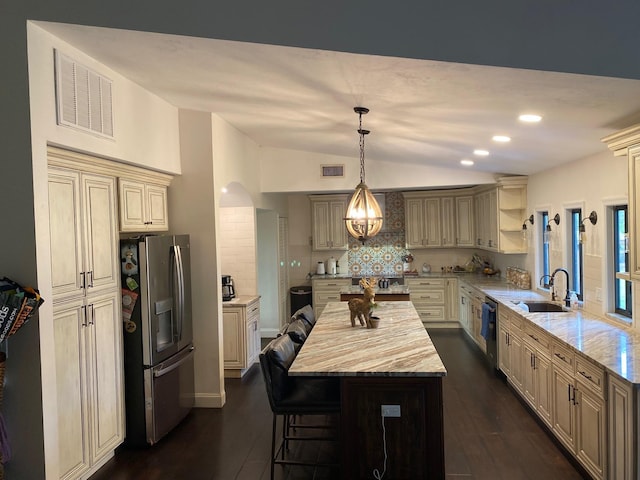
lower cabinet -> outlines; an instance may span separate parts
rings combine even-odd
[[[316,318],[319,317],[327,303],[340,301],[340,292],[343,287],[347,287],[351,285],[351,278],[326,279],[316,279],[314,278],[312,282],[312,287],[313,307]]]
[[[608,433],[609,437],[608,448],[608,478],[618,480],[630,480],[634,478],[635,455],[634,440],[637,430],[634,422],[634,406],[637,400],[637,396],[633,385],[614,376],[609,374],[608,379]]]
[[[223,304],[223,340],[225,377],[241,378],[257,360],[261,347],[261,340],[259,324],[260,314],[259,297],[252,297],[245,303],[240,297],[241,303]]]
[[[122,361],[122,325],[120,313],[121,298],[119,292],[54,304],[54,334],[58,419],[59,479],[72,479],[85,477],[100,466],[102,461],[111,456],[113,451],[124,439],[124,419]]]
[[[445,307],[447,295],[446,278],[405,278],[405,284],[409,287],[411,300],[424,325],[431,326],[438,323],[443,324],[446,320],[446,311]]]

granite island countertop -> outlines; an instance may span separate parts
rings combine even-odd
[[[640,385],[640,333],[622,325],[580,309],[576,311],[535,313],[527,312],[515,304],[520,301],[534,301],[538,300],[549,301],[549,296],[533,290],[522,290],[508,283],[503,279],[496,279],[480,275],[470,275],[459,278],[463,281],[481,291],[486,295],[499,302],[499,308],[508,308],[569,346],[602,366],[608,371],[633,384]]]
[[[410,294],[410,290],[408,286],[403,285],[399,285],[385,288],[374,287],[374,293],[377,295],[406,295]],[[341,287],[339,294],[362,294],[365,290],[358,285],[352,285],[351,286]]]
[[[356,326],[352,328],[347,302],[329,302],[325,308],[289,370],[289,375],[316,376],[373,376],[396,377],[441,377],[446,375],[446,370],[412,303],[408,301],[388,302],[379,302],[374,314],[380,318],[379,328],[368,329],[356,320]]]

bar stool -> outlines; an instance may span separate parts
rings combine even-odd
[[[267,394],[273,415],[272,430],[271,461],[271,479],[274,478],[275,464],[338,467],[337,463],[314,462],[290,458],[285,458],[285,451],[288,451],[289,442],[301,440],[312,440],[335,441],[338,437],[299,435],[295,435],[290,431],[305,427],[301,425],[292,425],[289,420],[290,415],[336,415],[340,413],[340,385],[338,379],[330,378],[289,377],[288,370],[295,358],[296,352],[294,343],[289,335],[283,335],[271,341],[262,351],[259,356],[261,368],[264,377]],[[282,437],[276,449],[277,417],[282,415]],[[308,428],[327,428],[327,426],[309,425]]]
[[[295,349],[297,353],[307,339],[308,333],[306,326],[302,319],[297,319],[289,324],[286,330],[286,334],[288,334],[295,344]]]

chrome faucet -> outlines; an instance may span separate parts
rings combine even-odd
[[[569,307],[571,306],[570,293],[569,283],[570,279],[569,273],[566,269],[562,268],[557,268],[551,275],[550,282],[549,284],[552,290],[552,301],[556,300],[555,290],[554,286],[555,282],[555,275],[559,272],[563,272],[566,277],[566,294],[564,300],[565,306]]]

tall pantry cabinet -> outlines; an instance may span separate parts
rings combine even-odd
[[[121,306],[119,271],[116,177],[108,173],[101,160],[51,147],[48,154],[49,211],[55,357],[58,416],[59,478],[64,479],[80,478],[98,469],[124,439]]]

